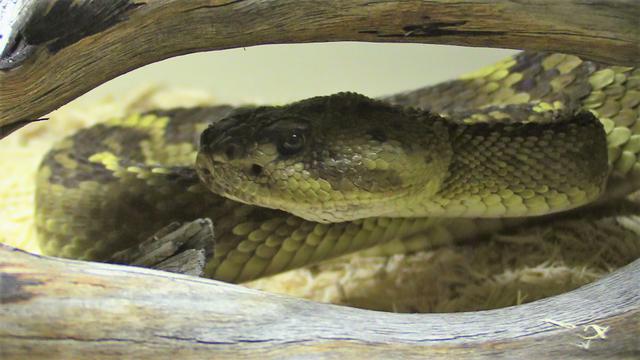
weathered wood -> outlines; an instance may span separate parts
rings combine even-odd
[[[0,40],[5,45],[0,54],[0,98],[0,130],[7,134],[18,121],[24,124],[62,105],[95,87],[121,74],[144,65],[173,56],[200,51],[252,46],[261,44],[351,40],[356,41],[430,43],[562,51],[593,59],[624,65],[638,64],[640,57],[640,35],[638,29],[640,4],[635,0],[583,1],[574,0],[560,1],[553,0],[521,1],[512,0],[452,2],[444,0],[423,1],[411,0],[379,1],[333,0],[329,1],[267,0],[149,0],[145,1],[123,0],[104,2],[84,0],[17,0],[16,9],[22,9],[13,16],[8,11],[0,20],[0,29],[7,31]]]
[[[215,239],[212,220],[208,219],[199,219],[183,224],[177,222],[170,224],[150,238],[134,247],[117,252],[111,258],[109,262],[147,267],[182,274],[186,274],[194,276],[203,276],[206,263],[213,255]]]
[[[170,224],[145,241],[133,247],[118,252],[112,255],[108,262],[154,268],[169,271],[194,275],[202,276],[204,267],[205,258],[208,259],[213,255],[215,239],[213,225],[211,219],[198,219],[183,224],[176,222]],[[196,272],[188,271],[180,271],[180,264]]]
[[[369,311],[311,302],[262,292],[215,281],[146,269],[37,256],[0,245],[0,359],[89,358],[93,359],[136,358],[338,358],[492,358],[505,353],[511,358],[604,358],[640,356],[640,260],[595,283],[562,295],[515,307],[471,313],[439,314],[397,314]]]

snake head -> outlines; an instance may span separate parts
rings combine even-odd
[[[424,113],[412,112],[352,93],[342,93],[331,96],[318,97],[281,107],[263,107],[242,110],[212,125],[202,133],[196,168],[203,182],[214,192],[237,201],[259,206],[284,210],[309,220],[323,222],[335,222],[388,214],[408,201],[418,192],[435,192],[442,179],[447,160],[446,134],[443,128],[440,135],[435,122],[423,120]]]

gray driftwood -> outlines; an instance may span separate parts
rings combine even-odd
[[[145,241],[135,246],[113,254],[109,262],[147,267],[172,272],[197,276],[203,276],[205,263],[212,256],[215,239],[213,225],[211,219],[198,219],[193,221],[182,224],[176,222],[167,226]]]
[[[298,358],[365,358],[376,359],[405,358],[494,358],[502,354],[512,358],[611,358],[640,356],[639,328],[640,324],[640,259],[599,281],[562,295],[519,306],[489,311],[449,314],[399,314],[370,311],[317,303],[267,293],[215,281],[147,269],[42,257],[0,245],[0,359],[90,358],[95,359],[124,358]]]
[[[121,74],[144,65],[177,55],[195,52],[276,43],[295,43],[327,41],[411,42],[558,51],[577,54],[586,58],[626,65],[638,64],[640,57],[640,35],[639,30],[640,6],[636,0],[583,1],[575,0],[558,1],[554,0],[519,1],[511,0],[454,2],[443,0],[424,1],[412,0],[331,0],[323,1],[301,0],[148,0],[144,1],[130,0],[97,1],[89,0],[12,0],[4,3],[25,3],[17,17],[7,13],[0,17],[0,30],[4,26],[9,30],[2,35],[7,44],[0,52],[0,128],[5,135],[16,128],[38,118],[97,86]]]

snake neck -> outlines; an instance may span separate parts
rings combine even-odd
[[[589,113],[580,113],[550,122],[532,123],[513,123],[497,122],[466,124],[460,121],[452,122],[449,129],[452,154],[446,175],[436,193],[425,198],[417,197],[402,216],[493,217],[513,217],[539,215],[562,211],[583,205],[597,198],[604,189],[608,171],[606,140],[601,124]]]

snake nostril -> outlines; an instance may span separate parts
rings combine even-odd
[[[238,145],[234,144],[229,144],[231,145],[228,145],[225,151],[225,154],[228,160],[232,160],[237,156],[239,148],[238,149]]]
[[[263,167],[257,164],[253,164],[250,169],[251,173],[253,176],[257,176],[261,175],[262,171],[263,171]]]

